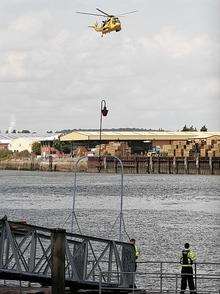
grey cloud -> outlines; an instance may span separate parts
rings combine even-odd
[[[36,11],[27,10],[9,22],[0,33],[0,40],[4,41],[0,44],[0,90],[4,97],[0,120],[1,125],[6,128],[8,123],[7,119],[13,111],[16,117],[17,124],[21,126],[28,122],[34,129],[47,127],[54,128],[97,127],[97,114],[99,110],[100,99],[106,98],[111,109],[109,118],[104,122],[106,127],[134,126],[139,127],[161,127],[175,129],[189,121],[193,124],[207,123],[212,129],[217,129],[219,124],[216,118],[219,114],[217,106],[219,98],[220,40],[218,34],[205,32],[189,32],[179,29],[178,25],[165,25],[150,32],[137,24],[142,22],[144,16],[123,21],[125,30],[118,34],[114,33],[103,38],[86,27],[92,20],[77,18],[72,14],[73,19],[63,19],[65,10],[58,11],[59,3],[55,0],[53,10],[59,18],[58,22],[47,5],[40,9],[35,2]],[[144,5],[144,1],[138,1],[137,5]],[[68,8],[72,5],[67,0]],[[26,2],[18,2],[22,5]]]

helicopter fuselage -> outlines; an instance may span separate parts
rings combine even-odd
[[[96,16],[106,18],[100,23],[96,22],[95,24],[88,26],[92,28],[97,32],[100,32],[102,36],[105,34],[115,31],[118,32],[121,30],[121,23],[118,17],[119,16],[125,16],[125,15],[137,12],[137,10],[124,13],[120,14],[116,16],[116,15],[109,14],[98,8],[95,9],[100,13],[93,13],[77,11],[76,13],[80,13],[80,14]]]
[[[100,24],[96,23],[92,26],[90,26],[96,30],[94,31],[100,32],[103,34],[101,35],[108,33],[113,32],[111,31],[115,31],[117,32],[121,30],[121,24],[118,18],[116,17],[111,17],[101,23]]]

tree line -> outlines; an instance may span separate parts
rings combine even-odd
[[[183,132],[187,131],[192,132],[197,131],[197,128],[192,125],[188,127],[186,124],[182,129],[181,131],[185,131]],[[205,125],[201,127],[200,130],[202,132],[207,132],[208,130],[206,126],[207,125]]]

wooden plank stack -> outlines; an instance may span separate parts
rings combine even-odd
[[[216,137],[217,138],[211,138],[201,140],[197,139],[198,140],[182,141],[173,141],[172,144],[167,145],[163,145],[160,152],[169,157],[174,157],[172,156],[181,157],[189,157],[194,156],[197,154],[201,156],[199,157],[220,157],[220,138]]]
[[[104,155],[111,155],[119,157],[126,157],[131,155],[131,148],[129,147],[127,142],[109,142],[109,144],[102,144],[101,147],[101,154]],[[99,152],[99,149],[100,145],[97,145],[94,151],[97,156]]]

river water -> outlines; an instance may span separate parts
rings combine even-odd
[[[184,243],[188,241],[197,252],[199,261],[219,261],[219,251],[220,201],[219,176],[179,175],[148,175],[124,175],[124,193],[123,202],[125,229],[128,235],[136,239],[141,249],[141,260],[177,260],[177,255],[182,249]],[[52,227],[63,227],[69,230],[71,223],[71,217],[67,218],[71,211],[73,190],[73,173],[61,173],[14,171],[0,171],[0,217],[7,215],[8,219],[15,220],[25,219],[28,223]],[[113,227],[114,222],[119,214],[120,200],[120,191],[121,179],[120,175],[104,174],[78,174],[77,179],[77,188],[75,208],[77,218],[83,234],[103,237],[118,238],[119,222]],[[124,241],[127,235],[124,231]]]

